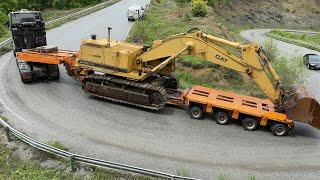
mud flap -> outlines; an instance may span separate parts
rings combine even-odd
[[[305,123],[307,123],[316,128],[320,129],[320,105],[318,101],[314,99],[306,89],[305,87],[292,87],[292,92],[290,97],[285,104],[286,113],[289,118],[293,120],[298,121]]]

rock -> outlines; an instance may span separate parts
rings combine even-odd
[[[62,170],[66,169],[66,165],[63,163],[57,160],[49,159],[45,161],[40,163],[40,166],[44,168],[52,168]]]
[[[25,147],[21,145],[21,147],[20,145],[16,151],[14,151],[14,154],[18,156],[19,157],[21,161],[27,162],[28,161],[32,161],[33,157],[33,155],[32,151],[28,148],[23,148]]]

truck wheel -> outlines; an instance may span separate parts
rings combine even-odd
[[[226,112],[222,111],[217,111],[216,113],[215,111],[214,118],[217,123],[218,124],[222,125],[226,125],[230,123],[231,121],[230,115]]]
[[[192,119],[198,119],[198,120],[202,118],[203,116],[203,111],[201,107],[197,106],[192,106],[191,108],[190,106],[189,112]]]
[[[59,69],[58,65],[48,65],[48,80],[58,80],[60,78]]]
[[[259,121],[255,119],[250,117],[247,117],[245,118],[241,121],[242,125],[245,130],[252,131],[256,130],[259,126]]]
[[[20,74],[21,80],[21,82],[25,84],[28,83],[32,82],[33,80],[31,72],[30,74],[26,75],[25,73],[24,75]]]
[[[289,131],[288,126],[284,124],[276,123],[277,124],[273,124],[270,128],[270,129],[273,134],[273,135],[278,136],[283,136],[287,135]]]

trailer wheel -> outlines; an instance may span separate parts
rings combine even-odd
[[[256,130],[259,126],[259,121],[255,119],[250,117],[247,117],[245,118],[241,121],[242,125],[245,130],[252,131]]]
[[[231,121],[230,115],[226,112],[224,111],[217,111],[216,113],[215,111],[214,118],[217,123],[218,124],[222,125],[226,125],[230,123]]]
[[[289,130],[288,126],[284,124],[276,123],[274,124],[270,127],[270,129],[273,134],[273,135],[278,136],[286,136],[288,134]]]
[[[189,113],[192,119],[196,119],[200,120],[203,116],[203,111],[201,107],[197,106],[192,106],[191,108],[190,106]]]

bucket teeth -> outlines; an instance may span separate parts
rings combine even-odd
[[[306,89],[305,87],[293,87],[292,91],[289,96],[286,100],[284,104],[284,107],[286,111],[287,116],[291,119],[293,120],[302,122],[307,123],[316,128],[320,129],[320,106],[318,101],[314,99]]]

